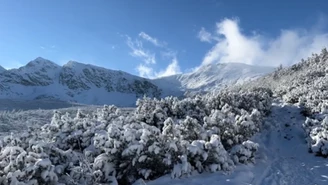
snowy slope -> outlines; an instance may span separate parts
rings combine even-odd
[[[307,152],[308,148],[304,138],[304,132],[302,129],[302,124],[305,120],[298,107],[291,105],[285,105],[278,102],[273,104],[272,113],[266,120],[267,128],[253,138],[253,141],[258,142],[260,145],[255,165],[239,165],[233,173],[229,174],[223,174],[222,172],[212,173],[197,174],[193,176],[177,179],[171,179],[169,175],[150,182],[146,182],[147,185],[202,185],[209,184],[232,185],[242,185],[240,184],[250,185],[310,185],[309,184],[324,185],[328,183],[328,160],[322,157],[317,157],[312,154]],[[140,181],[133,184],[135,185],[144,184]]]
[[[0,67],[0,73],[6,71],[6,69],[1,66]]]
[[[226,86],[234,84],[240,84],[246,81],[253,80],[259,77],[274,71],[274,68],[270,67],[259,66],[255,66],[239,63],[217,63],[215,64],[211,64],[205,65],[199,68],[195,71],[191,73],[184,74],[167,77],[162,78],[154,80],[154,83],[161,87],[165,87],[167,85],[171,87],[173,91],[177,91],[181,89],[186,90],[207,91],[220,89]]]
[[[254,79],[258,77],[273,71],[273,68],[234,63],[220,64],[210,64],[202,67],[191,73],[177,75],[151,80],[132,75],[121,71],[117,71],[82,63],[71,61],[64,65],[60,66],[49,60],[40,57],[17,69],[6,70],[0,73],[0,99],[23,99],[27,100],[40,99],[58,99],[64,101],[70,101],[87,104],[114,104],[120,106],[134,106],[136,99],[145,95],[152,97],[176,96],[181,97],[187,91],[207,91],[219,89],[229,85],[241,83],[245,81]]]
[[[53,84],[58,76],[60,72],[61,67],[58,65],[48,60],[39,57],[32,61],[31,61],[26,65],[17,69],[13,69],[5,71],[1,74],[2,80],[1,78],[1,82],[7,82],[15,84],[21,84],[27,86],[43,86]]]
[[[63,66],[60,66],[48,60],[39,57],[21,68],[9,70],[0,73],[0,99],[23,99],[27,100],[38,99],[57,99],[65,101],[70,101],[89,104],[115,104],[119,106],[134,106],[137,98],[146,95],[152,97],[159,97],[161,94],[161,90],[156,86],[146,79],[128,74],[124,72],[111,70],[94,66],[71,61]]]

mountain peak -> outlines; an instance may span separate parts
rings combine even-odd
[[[52,67],[58,67],[60,66],[55,63],[47,59],[41,57],[37,57],[37,58],[29,62],[26,66],[27,67],[38,67],[36,66],[41,67],[41,66],[43,67],[47,66]]]
[[[33,60],[35,61],[45,61],[48,60],[42,57],[38,57]]]
[[[69,61],[65,64],[62,66],[68,67],[72,67],[79,66],[84,65],[82,66],[87,65],[76,61],[71,60]]]

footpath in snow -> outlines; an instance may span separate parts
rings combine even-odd
[[[265,122],[266,128],[252,139],[261,145],[257,154],[256,164],[244,165],[238,165],[234,172],[230,174],[224,174],[223,172],[211,173],[204,173],[178,179],[171,179],[169,175],[160,178],[150,182],[146,182],[147,185],[207,185],[211,184],[230,185],[324,185],[328,184],[328,159],[317,157],[313,154],[309,153],[302,128],[305,118],[300,112],[298,107],[291,105],[284,105],[280,102],[272,104],[272,112]],[[135,185],[146,184],[143,182],[136,182]]]

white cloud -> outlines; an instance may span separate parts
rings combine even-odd
[[[153,69],[150,67],[146,66],[142,64],[140,64],[137,68],[137,70],[139,74],[139,76],[147,78],[151,78],[155,77],[153,75]]]
[[[139,64],[137,68],[136,69],[140,77],[148,78],[152,79],[157,78],[174,75],[179,74],[181,73],[180,68],[178,62],[178,61],[175,57],[170,64],[163,70],[161,70],[158,72],[157,72],[151,67],[143,64]]]
[[[137,38],[134,42],[129,36],[126,36],[127,42],[128,47],[132,50],[130,53],[132,57],[140,58],[143,62],[139,64],[136,68],[139,76],[147,78],[155,78],[173,75],[180,73],[180,69],[177,58],[177,52],[167,47],[166,42],[161,42],[145,33],[143,31],[138,35],[143,39],[150,42],[156,46],[159,46],[152,51],[157,51],[162,57],[162,62],[168,60],[172,62],[162,70],[156,70],[161,67],[155,66],[158,65],[156,58],[156,53],[148,50],[143,47],[143,41]]]
[[[211,43],[214,41],[219,41],[219,38],[216,36],[207,31],[203,26],[200,31],[198,33],[198,38],[201,40],[199,41]]]
[[[204,42],[208,42],[211,43],[212,41],[212,35],[211,33],[206,31],[204,27],[202,27],[198,34],[198,39],[199,37],[200,41]]]
[[[154,64],[156,63],[155,54],[151,53],[148,52],[142,49],[134,49],[131,54],[132,55],[136,57],[140,57],[141,58],[148,64]]]
[[[156,46],[161,47],[165,45],[159,41],[155,38],[152,37],[144,32],[140,32],[139,34],[139,38],[140,37],[145,40],[150,42]]]
[[[160,71],[157,75],[156,73],[156,77],[162,77],[174,75],[181,73],[180,68],[178,62],[178,61],[175,57],[172,61],[167,67],[164,71]]]
[[[176,58],[177,54],[177,52],[169,49],[168,49],[164,51],[161,51],[161,54],[163,58],[167,59],[171,59]]]
[[[135,57],[142,59],[145,63],[150,64],[156,64],[156,59],[155,54],[150,52],[143,48],[142,42],[138,40],[134,41],[129,37],[127,37],[127,44],[130,48],[133,51],[130,54]]]
[[[216,24],[216,33],[211,34],[204,37],[203,41],[209,40],[208,36],[214,37],[218,37],[217,42],[207,53],[202,61],[202,65],[204,65],[215,62],[235,62],[256,65],[278,66],[279,64],[288,65],[298,62],[303,58],[310,56],[313,52],[320,52],[323,47],[327,47],[328,43],[328,33],[321,33],[317,30],[312,31],[302,30],[282,30],[276,38],[270,39],[258,34],[255,34],[248,36],[241,32],[238,23],[240,22],[235,19],[225,19]]]
[[[56,51],[56,46],[54,45],[49,45],[51,46],[47,45],[42,45],[38,47],[46,52],[52,52]]]

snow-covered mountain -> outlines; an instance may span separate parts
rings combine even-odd
[[[129,74],[125,72],[106,69],[101,67],[70,61],[67,64],[60,66],[51,61],[40,57],[17,69],[5,70],[0,70],[0,99],[24,99],[28,100],[35,99],[56,99],[88,104],[113,104],[121,106],[134,106],[137,98],[146,95],[152,97],[162,97],[170,95],[181,96],[187,91],[207,91],[221,88],[227,85],[234,84],[253,79],[270,72],[274,69],[267,67],[252,66],[244,64],[231,63],[223,64],[212,64],[204,66],[191,73],[177,75],[150,80]]]
[[[257,66],[249,65],[241,63],[217,63],[215,64],[210,64],[202,66],[193,72],[189,73],[172,76],[161,78],[154,80],[154,83],[163,88],[172,87],[177,87],[175,90],[182,89],[186,91],[208,91],[217,90],[229,85],[236,84],[240,84],[246,81],[250,81],[269,73],[273,72],[275,68],[263,66]]]
[[[161,90],[147,79],[131,75],[125,72],[110,70],[95,66],[83,64],[77,62],[71,61],[64,65],[60,66],[48,60],[41,58],[36,58],[25,66],[15,69],[4,71],[0,73],[0,98],[5,99],[58,99],[66,101],[71,101],[89,104],[105,104],[103,103],[114,104],[124,106],[131,106],[135,105],[135,100],[139,97],[145,95],[153,97],[159,97],[161,94]]]
[[[6,71],[6,69],[1,66],[0,67],[0,73],[4,71]]]

